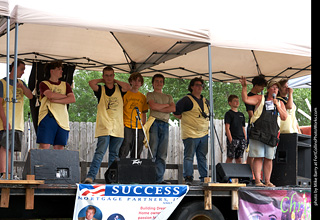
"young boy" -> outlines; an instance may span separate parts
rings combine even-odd
[[[241,158],[243,157],[243,153],[246,147],[246,138],[247,140],[245,129],[245,119],[244,114],[238,111],[239,104],[239,100],[238,96],[234,95],[230,95],[228,98],[228,104],[229,104],[231,108],[225,115],[225,127],[227,138],[227,158],[226,163],[232,163],[233,159],[235,159],[236,163],[241,163]]]
[[[150,108],[150,113],[149,120],[154,120],[149,130],[149,141],[151,150],[154,158],[155,158],[156,170],[156,183],[166,184],[167,182],[163,181],[163,177],[165,172],[166,166],[167,150],[168,146],[169,134],[169,126],[168,122],[171,112],[175,112],[175,105],[172,96],[168,94],[164,94],[162,91],[165,81],[165,77],[161,74],[155,74],[152,79],[152,83],[154,91],[147,93],[147,101]]]
[[[131,86],[131,90],[127,91],[127,92],[123,97],[123,110],[124,132],[124,139],[121,147],[119,153],[119,158],[126,158],[130,151],[130,158],[140,158],[140,155],[143,149],[143,144],[144,136],[140,121],[138,121],[138,142],[137,155],[135,155],[136,126],[136,118],[137,114],[136,107],[142,115],[140,117],[144,125],[146,121],[146,113],[148,110],[148,105],[146,100],[146,96],[140,92],[139,93],[139,88],[142,86],[144,81],[142,75],[139,73],[132,73],[128,80]]]
[[[46,65],[45,70],[48,77],[49,75],[49,80],[43,81],[39,84],[41,100],[41,104],[39,112],[39,125],[37,133],[37,143],[39,143],[39,149],[49,149],[51,144],[53,145],[53,149],[62,150],[67,143],[68,138],[70,129],[69,126],[69,117],[67,108],[67,104],[74,103],[75,101],[75,97],[72,90],[70,85],[66,82],[58,80],[62,77],[63,70],[62,69],[62,61],[54,61]]]

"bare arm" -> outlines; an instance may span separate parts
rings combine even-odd
[[[286,120],[287,116],[287,113],[286,108],[283,102],[280,101],[280,102],[276,99],[272,100],[274,101],[274,105],[275,104],[280,115],[281,120],[284,120],[282,121]]]
[[[54,103],[67,104],[74,103],[76,101],[75,98],[74,94],[72,93],[68,93],[65,98],[57,99],[50,99],[50,101]]]
[[[4,130],[6,130],[6,122],[7,122],[6,118],[5,111],[2,105],[0,105],[0,117],[2,121]],[[3,101],[3,98],[0,98],[0,103],[4,102]],[[9,131],[11,128],[11,126],[9,122]]]
[[[131,88],[130,84],[128,83],[117,80],[114,80],[114,82],[121,86],[122,90],[121,88],[122,92],[126,92],[130,90]]]
[[[100,87],[96,84],[101,83],[105,83],[104,79],[102,78],[98,79],[94,79],[90,81],[89,80],[89,85],[92,89],[93,91],[97,92],[99,88]]]
[[[287,103],[286,106],[285,104],[286,109],[292,109],[293,107],[293,89],[292,88],[288,88],[289,92]]]
[[[26,87],[23,83],[19,82],[17,84],[17,88],[21,88],[22,89],[24,94],[28,99],[32,99],[33,97],[33,95],[30,89]]]
[[[169,107],[169,104],[161,104],[157,103],[153,100],[150,100],[148,103],[151,110],[159,111],[163,112],[161,110],[167,107]]]
[[[146,113],[141,113],[142,124],[144,125],[146,122]]]
[[[261,101],[261,95],[247,96],[247,86],[246,79],[245,77],[241,77],[241,79],[239,80],[242,86],[242,98],[243,102],[245,102],[247,104],[252,105],[256,105],[260,103]]]
[[[226,123],[225,126],[226,133],[229,143],[233,142],[232,141],[232,137],[230,129],[230,124]]]
[[[183,118],[182,117],[182,115],[177,115],[173,114],[173,116],[179,119]]]

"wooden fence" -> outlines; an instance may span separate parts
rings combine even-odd
[[[70,122],[70,129],[69,139],[67,144],[66,149],[79,151],[80,161],[91,162],[96,148],[97,140],[94,136],[95,130],[95,123],[89,122]],[[169,144],[168,149],[167,164],[183,164],[183,151],[184,147],[180,135],[180,130],[179,126],[169,126]],[[214,147],[215,151],[215,160],[216,164],[221,162],[225,162],[226,158],[226,140],[224,122],[223,120],[214,120],[217,135],[215,135],[215,143]],[[21,153],[15,153],[15,161],[25,161],[27,156],[28,136],[28,122],[25,122],[25,130],[23,140],[23,145]],[[37,148],[36,139],[36,134],[33,127],[31,122],[30,135],[30,144],[31,148]],[[167,170],[165,176],[165,180],[176,180],[178,175],[178,170]],[[107,168],[101,168],[97,178],[103,178],[103,175]],[[142,153],[142,158],[147,158],[147,149],[144,149]],[[15,167],[15,171],[19,177],[21,175],[21,169]],[[108,150],[105,157],[104,156],[103,162],[107,162],[108,156]],[[208,161],[210,161],[211,152],[209,148]],[[219,145],[217,139],[218,135],[221,146],[221,150]],[[198,173],[196,170],[195,174],[195,179],[198,178]],[[194,159],[194,164],[197,165],[196,159]]]

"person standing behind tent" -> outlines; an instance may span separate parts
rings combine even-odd
[[[293,101],[293,89],[288,87],[288,79],[282,79],[278,82],[280,86],[278,94],[277,99],[283,102],[286,108],[288,116],[286,120],[285,121],[281,121],[280,126],[280,133],[301,133],[296,117],[296,106]]]
[[[24,82],[20,79],[24,73],[25,67],[25,63],[19,59],[17,62],[17,83],[16,92],[15,115],[15,124],[16,125],[12,126],[12,118],[13,105],[11,101],[13,97],[14,63],[10,64],[9,87],[9,98],[10,102],[9,107],[9,128],[6,127],[7,122],[6,111],[7,101],[5,100],[7,96],[6,91],[7,81],[6,77],[0,80],[0,135],[0,178],[6,171],[6,130],[9,129],[9,144],[12,140],[12,128],[13,126],[15,130],[15,134],[14,151],[21,151],[22,137],[24,129],[24,94],[27,98],[32,99],[33,97],[32,92],[28,88]],[[11,146],[9,146],[8,169],[9,171],[11,168]]]
[[[183,175],[185,179],[185,184],[191,185],[193,181],[193,162],[194,156],[196,153],[198,168],[200,175],[200,181],[203,182],[205,177],[207,177],[208,170],[207,166],[208,140],[209,118],[209,114],[208,101],[201,95],[204,85],[204,81],[200,78],[195,78],[190,81],[188,88],[190,92],[189,94],[178,101],[176,105],[176,110],[173,115],[181,120],[181,134],[184,146],[184,150]]]
[[[276,81],[270,81],[267,86],[267,92],[266,96],[262,95],[247,96],[247,85],[245,77],[241,77],[240,82],[242,86],[242,99],[245,103],[256,106],[256,109],[250,121],[252,125],[250,133],[250,146],[249,155],[254,158],[253,168],[255,179],[255,186],[263,186],[274,187],[270,180],[272,169],[272,161],[275,155],[277,145],[279,141],[278,137],[280,120],[286,120],[287,114],[284,104],[276,99],[276,94],[278,93],[279,85]],[[260,174],[263,166],[265,180],[265,184],[262,184]]]
[[[141,153],[143,149],[143,145],[144,135],[140,122],[138,120],[138,140],[137,157],[135,155],[136,126],[136,118],[137,114],[136,107],[141,114],[142,125],[146,123],[146,113],[148,110],[148,105],[146,100],[146,96],[139,92],[139,88],[142,86],[144,81],[142,75],[139,73],[132,73],[128,80],[132,88],[123,96],[123,105],[124,105],[123,109],[124,131],[124,139],[119,152],[119,158],[126,158],[130,151],[130,158],[139,158]]]
[[[166,167],[167,150],[168,146],[169,132],[169,126],[168,122],[170,115],[170,113],[175,111],[175,105],[173,99],[171,95],[165,94],[162,91],[165,81],[165,77],[161,74],[155,74],[152,79],[152,83],[154,90],[153,92],[147,92],[147,102],[149,106],[150,110],[150,115],[148,121],[153,121],[149,129],[149,141],[151,150],[154,158],[155,158],[156,172],[156,183],[167,183],[163,179]]]
[[[48,80],[43,81],[39,84],[40,94],[40,101],[41,103],[39,111],[39,115],[37,135],[37,143],[39,143],[39,149],[49,149],[52,144],[53,148],[61,151],[67,143],[68,138],[70,129],[69,126],[69,117],[67,108],[67,104],[74,103],[75,99],[71,86],[66,82],[58,80],[62,77],[63,70],[62,69],[62,61],[53,61],[55,62],[48,63],[45,67],[45,73]]]
[[[253,87],[249,93],[246,95],[250,96],[253,96],[258,94],[262,92],[267,85],[267,82],[264,75],[260,75],[255,77],[254,77],[252,81]],[[250,124],[250,120],[254,113],[255,109],[255,105],[250,105],[245,103],[246,109],[247,112],[249,117],[247,129],[247,144],[249,148],[249,144],[250,140],[249,139],[251,126]],[[251,158],[248,154],[247,161],[247,165],[248,163],[253,171],[253,158]],[[247,151],[249,150],[248,148]]]
[[[120,148],[124,138],[123,107],[123,95],[132,88],[128,83],[122,82],[114,79],[115,75],[112,67],[106,66],[102,72],[102,78],[90,80],[89,84],[98,100],[95,135],[98,140],[97,145],[89,171],[86,178],[82,183],[88,184],[92,184],[99,170],[102,161],[109,145],[109,151],[108,166],[110,166],[116,158],[118,158]],[[102,82],[105,85],[97,85]]]
[[[243,113],[238,111],[239,104],[239,100],[238,96],[234,95],[230,95],[228,98],[228,104],[230,105],[231,109],[227,112],[225,114],[225,127],[227,138],[227,158],[226,163],[232,163],[233,159],[235,159],[236,163],[242,164],[241,163],[241,159],[243,156],[244,150],[245,150],[247,146],[246,142],[247,136],[246,138],[245,123],[245,117]]]

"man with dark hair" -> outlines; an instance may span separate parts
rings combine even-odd
[[[135,147],[136,125],[136,119],[137,113],[136,109],[137,107],[141,115],[142,124],[145,124],[146,120],[146,113],[148,110],[148,105],[146,100],[146,96],[139,92],[139,88],[143,85],[143,76],[139,73],[132,73],[128,80],[131,86],[131,90],[127,91],[127,92],[123,97],[123,105],[124,105],[123,109],[124,131],[124,139],[121,147],[119,153],[119,158],[126,158],[130,151],[130,158],[140,158],[140,155],[143,149],[143,144],[144,136],[142,128],[140,122],[138,122],[138,146]],[[135,148],[137,147],[137,155],[135,155]]]
[[[150,139],[149,141],[151,150],[153,155],[155,159],[156,169],[156,183],[167,183],[163,179],[166,167],[166,161],[168,144],[169,132],[169,126],[168,122],[170,115],[170,113],[175,111],[175,105],[172,96],[167,94],[161,93],[164,85],[164,76],[161,74],[155,74],[152,79],[152,83],[154,90],[153,92],[147,92],[147,103],[149,104],[150,112],[150,116],[148,120],[154,120],[149,130],[149,135]]]
[[[83,183],[88,184],[92,184],[99,170],[102,161],[109,145],[109,154],[108,165],[109,167],[118,156],[120,147],[123,141],[124,136],[123,119],[123,95],[132,88],[128,83],[122,82],[114,79],[115,75],[112,67],[105,67],[102,72],[102,78],[96,79],[89,81],[90,86],[98,100],[96,124],[95,135],[98,141],[94,156],[87,176]],[[105,85],[97,85],[102,82]]]
[[[239,100],[238,96],[234,95],[230,95],[228,98],[228,104],[230,105],[231,109],[227,112],[225,114],[225,127],[227,139],[227,158],[226,163],[232,163],[233,159],[235,159],[236,163],[242,164],[241,163],[241,159],[243,156],[244,151],[247,145],[246,144],[245,120],[244,114],[243,113],[238,111],[239,104]]]
[[[67,104],[74,103],[75,99],[71,86],[66,82],[59,80],[62,76],[62,61],[53,61],[55,62],[48,63],[45,68],[46,77],[48,77],[48,80],[42,81],[39,86],[40,92],[40,101],[41,103],[39,111],[39,115],[37,135],[37,143],[39,143],[39,149],[49,149],[52,144],[54,149],[62,150],[67,143],[68,138],[70,129],[69,126],[69,117],[67,108]]]
[[[14,63],[10,64],[9,87],[9,101],[10,99],[9,108],[9,127],[7,128],[6,106],[9,103],[5,100],[7,96],[6,91],[7,81],[6,77],[0,80],[0,178],[6,170],[6,130],[9,129],[9,140],[11,145],[12,138],[11,140],[12,133],[11,129],[14,127],[15,131],[14,135],[15,135],[14,151],[21,151],[22,140],[22,136],[24,129],[24,95],[31,99],[33,98],[32,92],[31,92],[23,81],[19,79],[24,74],[25,66],[24,62],[18,59],[17,66],[17,79],[18,77],[16,92],[15,115],[15,123],[16,124],[12,125],[12,117],[13,105],[11,101],[13,97],[14,70]],[[11,146],[8,145],[9,149],[8,166],[9,164],[8,170],[10,170],[11,160]]]
[[[199,173],[200,173],[200,179],[203,183],[205,177],[207,177],[208,170],[207,165],[207,160],[206,156],[208,152],[208,139],[209,117],[209,109],[207,100],[201,95],[204,85],[204,81],[200,78],[195,78],[190,81],[188,88],[190,93],[178,101],[176,105],[176,111],[173,113],[176,118],[181,119],[181,135],[184,145],[184,161],[183,165],[184,169],[183,174],[186,184],[191,185],[193,181],[193,159],[195,154],[196,154]]]

